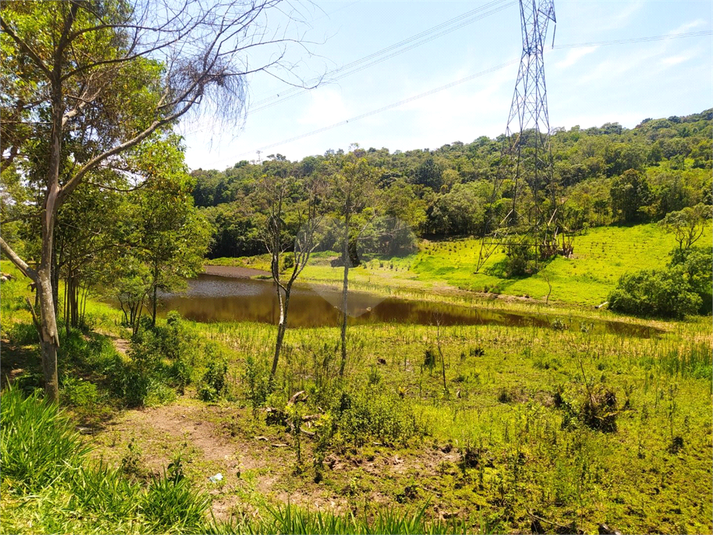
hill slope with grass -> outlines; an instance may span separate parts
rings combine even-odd
[[[632,226],[596,227],[575,238],[572,258],[555,257],[538,272],[530,276],[521,278],[505,278],[502,265],[506,257],[504,249],[494,253],[479,272],[475,273],[481,242],[476,239],[457,239],[445,241],[420,241],[418,253],[403,257],[372,257],[350,273],[350,283],[354,289],[368,289],[398,294],[404,292],[463,290],[527,297],[540,300],[546,299],[549,292],[549,301],[578,305],[597,305],[605,301],[623,274],[645,269],[657,269],[665,267],[669,260],[669,254],[677,245],[674,237],[654,223]],[[342,268],[332,268],[329,262],[337,253],[324,252],[316,254],[300,280],[340,283],[343,275]],[[211,264],[236,265],[261,269],[269,268],[269,259],[266,254],[261,256],[210,260]],[[713,238],[713,227],[709,224],[698,244],[710,244]]]

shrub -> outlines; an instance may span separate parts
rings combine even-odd
[[[424,367],[431,369],[435,366],[436,360],[436,354],[435,350],[431,348],[426,348],[424,355]]]
[[[571,427],[577,421],[592,429],[608,433],[617,432],[617,426],[616,419],[621,411],[618,407],[616,393],[601,383],[596,383],[572,398],[568,397],[562,388],[558,388],[553,395],[554,407],[564,410],[564,416],[562,424],[563,428]]]
[[[88,381],[83,380],[82,378],[66,377],[63,382],[61,395],[63,402],[69,405],[77,407],[90,407],[96,404],[98,400],[98,393],[96,385]]]
[[[508,278],[523,277],[533,274],[536,270],[534,263],[536,259],[533,247],[527,243],[513,244],[508,247],[506,263],[505,264],[505,273]]]
[[[713,251],[709,248],[694,247],[686,249],[678,249],[671,252],[671,260],[665,270],[642,271],[622,276],[617,287],[609,296],[610,309],[636,315],[682,318],[686,315],[699,313],[706,314],[713,310],[713,282],[710,275],[713,270]]]
[[[682,318],[686,315],[696,313],[702,305],[701,297],[692,291],[690,285],[685,281],[681,267],[677,267],[664,270],[641,271],[631,274],[626,274],[620,278],[617,288],[609,294],[609,307],[613,310],[636,315]]]
[[[713,272],[713,251],[711,248],[697,247],[692,247],[687,249],[677,249],[672,252],[669,267],[680,269],[682,276],[692,291],[701,298],[701,305],[698,310],[698,314],[711,314],[713,311],[713,279],[710,277]]]
[[[214,401],[224,396],[226,392],[226,387],[227,363],[223,360],[214,359],[208,362],[207,369],[200,382],[198,392],[199,398],[204,401]]]
[[[25,398],[20,390],[10,386],[3,394],[0,406],[0,457],[2,461],[3,478],[8,478],[24,490],[32,492],[51,485],[72,470],[78,469],[88,448],[84,445],[69,420],[55,405],[44,402],[37,392]]]
[[[399,442],[403,443],[418,433],[419,429],[411,407],[403,400],[385,393],[379,392],[369,387],[349,392],[343,392],[340,398],[333,408],[332,412],[334,416],[334,428],[347,442],[360,446],[371,438],[387,442]]]

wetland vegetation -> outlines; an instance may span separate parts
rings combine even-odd
[[[713,110],[687,116],[645,120],[632,130],[614,123],[552,132],[552,170],[544,178],[503,151],[505,136],[406,152],[356,147],[292,162],[276,153],[259,162],[240,161],[226,170],[188,170],[175,125],[184,114],[211,96],[236,113],[244,104],[244,50],[274,45],[260,29],[242,26],[249,41],[230,51],[213,45],[277,2],[259,2],[247,17],[240,2],[198,3],[154,27],[138,23],[130,1],[2,2],[3,144],[0,190],[2,401],[0,405],[0,533],[711,533],[713,529],[711,362],[711,141]],[[536,148],[539,132],[522,132],[522,152]]]

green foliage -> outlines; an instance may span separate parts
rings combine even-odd
[[[2,461],[2,477],[9,480],[16,491],[25,492],[34,492],[44,487],[56,484],[73,471],[81,466],[83,457],[87,450],[69,419],[55,405],[44,402],[38,393],[25,398],[20,390],[10,387],[3,392],[0,407],[0,457]]]
[[[93,465],[87,460],[88,447],[84,445],[69,419],[53,405],[45,402],[36,394],[25,398],[18,389],[11,387],[3,391],[1,407],[0,452],[2,456],[2,471],[3,487],[12,491],[13,496],[23,501],[22,511],[26,514],[29,509],[33,518],[32,532],[86,532],[88,527],[99,528],[99,532],[124,531],[119,527],[133,524],[133,529],[143,533],[198,532],[205,530],[205,514],[210,502],[209,497],[193,488],[185,478],[180,477],[175,466],[169,468],[169,476],[153,478],[146,489],[126,476],[141,474],[139,450],[131,448],[121,467],[111,468],[104,464]],[[24,516],[13,510],[8,510],[6,501],[3,512],[5,529]]]
[[[702,300],[697,294],[693,293],[683,279],[681,270],[655,270],[651,271],[642,271],[626,275],[621,278],[616,289],[609,294],[609,309],[635,315],[681,318],[687,315],[696,313],[702,305]]]
[[[66,377],[62,383],[61,394],[63,403],[72,406],[90,408],[98,402],[99,398],[99,394],[96,385],[88,381],[83,380],[82,378]]]
[[[455,518],[449,521],[431,521],[427,519],[425,506],[413,512],[399,512],[389,509],[381,509],[371,518],[355,516],[351,514],[341,515],[329,512],[310,511],[288,504],[283,506],[267,508],[267,517],[258,520],[246,519],[240,521],[214,522],[207,533],[217,535],[225,535],[237,533],[284,534],[307,535],[345,535],[349,534],[360,535],[382,534],[386,535],[409,534],[420,534],[429,535],[466,533],[466,525]]]
[[[245,370],[243,374],[242,379],[245,385],[245,394],[254,411],[263,406],[269,395],[271,390],[268,371],[263,364],[250,355],[246,360]]]
[[[612,209],[615,214],[620,214],[621,220],[628,223],[641,220],[644,216],[641,210],[650,200],[650,189],[647,180],[641,172],[631,169],[624,172],[621,176],[614,179],[611,185],[611,195]]]
[[[535,261],[536,255],[534,249],[530,243],[525,242],[523,243],[513,244],[508,246],[505,264],[505,275],[509,278],[514,278],[523,277],[531,274],[536,271]]]
[[[164,404],[175,399],[177,393],[184,393],[185,387],[194,382],[197,371],[205,364],[210,370],[204,373],[200,395],[207,394],[214,399],[225,394],[226,386],[224,381],[226,368],[221,356],[221,351],[216,344],[200,337],[182,321],[178,313],[170,312],[165,325],[151,326],[148,317],[143,326],[132,338],[129,354],[131,359],[127,362],[117,357],[112,363],[110,377],[114,394],[123,400],[130,407]]]
[[[554,395],[554,403],[556,407],[564,411],[562,429],[571,429],[580,423],[592,429],[606,433],[612,433],[617,431],[617,417],[621,411],[617,404],[617,398],[615,392],[600,382],[593,385],[586,385],[586,389],[581,389],[577,392],[567,392],[562,388],[558,388]]]
[[[111,468],[101,463],[95,467],[84,466],[73,475],[70,484],[72,492],[70,503],[74,510],[84,511],[89,513],[117,523],[136,516],[140,505],[137,499],[141,492],[140,486],[125,477],[126,473],[122,467]]]
[[[686,250],[680,249],[672,252],[672,260],[667,269],[663,270],[642,271],[626,275],[621,278],[617,287],[609,296],[610,308],[617,311],[638,315],[680,318],[690,314],[701,313],[710,313],[713,299],[710,276],[713,268],[713,256],[710,249],[694,248]]]
[[[370,439],[375,439],[390,443],[404,443],[417,434],[420,430],[412,410],[406,401],[391,394],[378,390],[377,387],[366,386],[361,388],[343,392],[332,408],[333,422],[336,441],[342,440],[347,443],[359,446],[364,444]]]
[[[204,493],[194,490],[186,479],[171,477],[165,475],[153,478],[140,504],[142,513],[151,527],[153,532],[164,533],[174,530],[181,532],[191,532],[202,531],[206,511],[210,503],[210,498]]]
[[[681,210],[668,213],[660,223],[667,231],[673,233],[680,249],[688,249],[701,237],[704,231],[707,220],[711,218],[711,207],[701,204],[691,207],[686,207]]]
[[[201,400],[206,401],[214,401],[224,396],[227,390],[226,378],[227,372],[227,361],[215,359],[208,362],[206,371],[199,383],[198,388],[198,395]]]

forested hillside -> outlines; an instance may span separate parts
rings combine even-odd
[[[577,233],[588,227],[660,221],[668,213],[699,204],[711,205],[713,108],[688,116],[644,120],[632,130],[613,122],[591,128],[556,129],[551,138],[554,172],[553,183],[563,207],[561,222],[564,231]],[[411,226],[419,237],[479,236],[485,232],[489,222],[506,213],[513,193],[512,164],[504,154],[508,139],[502,136],[496,139],[481,137],[470,143],[455,142],[438,148],[391,152],[388,148],[356,150],[374,170],[381,213],[397,217]],[[198,169],[192,172],[196,182],[194,200],[215,227],[209,257],[241,256],[265,252],[255,227],[254,192],[259,179],[264,175],[289,174],[298,178],[326,175],[332,163],[345,155],[341,152],[328,151],[322,156],[311,156],[292,163],[280,154],[269,155],[262,163],[242,161],[223,171]],[[502,186],[494,190],[493,184],[500,177]]]

